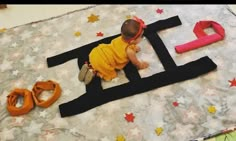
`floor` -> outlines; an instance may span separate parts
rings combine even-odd
[[[3,28],[10,28],[28,23],[35,21],[46,19],[57,16],[73,11],[80,9],[85,8],[93,5],[76,4],[78,5],[32,5],[28,4],[26,5],[7,5],[7,8],[3,9],[0,9],[0,29]]]

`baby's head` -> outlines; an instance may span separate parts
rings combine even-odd
[[[131,43],[138,44],[141,40],[143,36],[144,30],[145,26],[142,20],[137,18],[133,19],[129,19],[125,21],[122,25],[121,29],[121,33],[122,37],[126,42]]]

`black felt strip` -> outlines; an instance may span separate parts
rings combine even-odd
[[[159,20],[155,22],[148,25],[147,24],[147,28],[145,30],[145,34],[147,34],[162,30],[173,27],[177,26],[182,24],[178,16],[174,16],[166,19],[160,20]]]
[[[52,67],[62,64],[73,59],[78,58],[80,60],[79,64],[79,68],[81,68],[84,63],[84,61],[87,61],[88,59],[88,55],[94,47],[95,47],[102,43],[110,43],[112,40],[113,39],[121,35],[119,34],[117,35],[111,36],[100,40],[98,41],[93,42],[80,47],[63,53],[50,57],[48,57],[46,61],[49,68]]]
[[[161,39],[156,32],[162,30],[173,27],[177,26],[182,24],[178,16],[175,16],[164,20],[160,20],[151,24],[148,25],[146,30],[144,34],[145,36],[153,47],[161,62],[165,70],[173,69],[176,67],[177,67],[174,61],[168,51]]]
[[[87,111],[91,109],[109,102],[120,99],[138,94],[140,94],[144,92],[171,84],[194,78],[207,73],[217,68],[216,64],[208,57],[206,56],[204,57],[199,59],[181,66],[176,67],[175,69],[158,73],[153,75],[149,77],[143,78],[132,83],[126,83],[121,85],[106,89],[102,91],[98,91],[94,89],[88,93],[88,92],[73,100],[63,104],[59,105],[59,109],[60,111],[61,117],[65,117],[74,115],[82,113]]]
[[[146,37],[149,41],[150,43],[153,47],[161,62],[165,70],[170,70],[176,68],[177,66],[168,51],[161,39],[156,33],[151,33],[147,35],[146,36]]]
[[[88,60],[88,55],[94,47],[95,47],[102,43],[110,43],[112,40],[113,39],[121,35],[119,34],[112,36],[102,39],[98,41],[93,42],[80,47],[63,53],[50,57],[47,58],[47,64],[49,68],[52,67],[62,64],[73,59],[78,58],[78,63],[80,69],[84,63],[84,62]],[[181,22],[178,16],[174,16],[167,19],[161,20],[158,21],[148,25],[147,26],[146,30],[145,28],[144,36],[148,35],[150,33],[156,32],[160,30],[164,30],[164,29],[173,27],[181,24]]]
[[[126,68],[123,69],[125,73],[127,79],[132,82],[132,81],[135,82],[137,80],[141,79],[141,76],[140,76],[138,71],[136,67],[130,62],[124,67]]]
[[[137,69],[130,62],[124,69],[125,73],[130,82],[117,86],[103,90],[101,84],[101,79],[97,77],[88,85],[86,85],[86,93],[79,97],[69,102],[59,105],[59,109],[62,117],[71,116],[77,114],[79,114],[96,107],[109,102],[148,91],[157,88],[178,82],[194,78],[211,71],[216,69],[216,64],[209,58],[207,56],[186,64],[182,66],[177,66],[160,38],[157,33],[157,31],[176,26],[181,24],[181,22],[177,15],[176,16],[163,20],[158,21],[147,26],[145,30],[144,34],[153,47],[166,71],[158,73],[146,78],[141,78],[139,74]],[[72,59],[78,58],[78,65],[80,69],[86,60],[88,62],[88,55],[92,49],[101,43],[110,43],[113,38],[117,37],[121,34],[109,37],[108,37],[98,41],[88,44],[76,49],[54,56],[47,59],[48,67],[52,67],[66,62]]]

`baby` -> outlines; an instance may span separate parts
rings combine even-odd
[[[134,65],[139,69],[144,69],[148,67],[149,65],[147,62],[138,60],[137,56],[136,58],[136,53],[140,51],[140,48],[136,45],[141,42],[143,36],[144,30],[146,26],[142,20],[136,17],[133,18],[135,19],[129,19],[125,21],[122,25],[121,30],[121,36],[118,37],[112,40],[110,44],[100,44],[91,51],[89,55],[89,63],[85,63],[82,67],[78,76],[80,81],[84,81],[86,85],[90,83],[94,76],[97,76],[101,78],[106,81],[109,81],[117,77],[117,70],[121,70],[122,69],[131,61],[133,65]]]

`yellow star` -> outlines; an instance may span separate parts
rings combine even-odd
[[[6,31],[6,28],[1,28],[0,31],[0,33],[2,33]]]
[[[213,114],[217,111],[216,110],[215,106],[209,106],[208,108],[208,112],[210,113],[214,113]]]
[[[73,34],[78,37],[81,36],[81,32],[78,31]]]
[[[132,16],[131,15],[127,15],[126,18],[127,20],[132,18]]]
[[[95,23],[93,22],[99,21],[99,15],[97,15],[91,14],[88,18],[88,22]]]
[[[156,134],[159,136],[162,134],[163,130],[163,128],[161,127],[159,127],[155,129]]]
[[[116,141],[125,141],[125,140],[124,136],[120,135],[118,137],[117,135]]]

